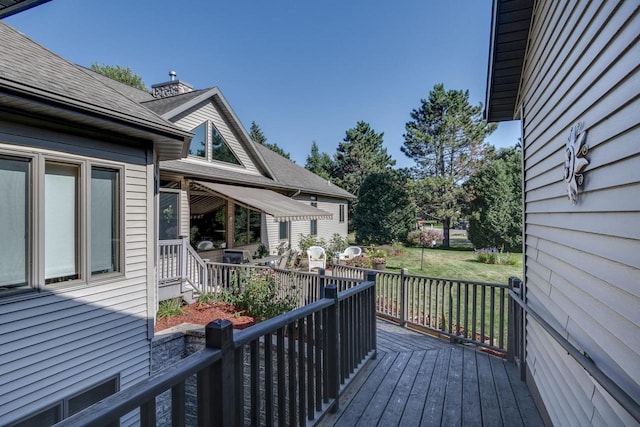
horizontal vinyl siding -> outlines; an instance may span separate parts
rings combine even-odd
[[[147,210],[148,190],[153,187],[148,182],[145,150],[125,149],[130,152],[130,163],[121,163],[124,167],[125,198],[123,202],[124,226],[124,258],[123,275],[85,285],[52,288],[52,292],[33,293],[22,297],[0,300],[0,425],[7,424],[46,407],[115,375],[120,375],[121,388],[129,387],[149,375],[150,345],[147,334],[148,288],[148,257],[154,255],[147,246]],[[46,149],[45,135],[51,140],[50,147],[60,147],[64,142],[66,156],[80,155],[86,158],[89,151],[96,161],[103,159],[121,162],[123,158],[115,145],[63,135],[36,132],[40,135],[37,144]],[[5,138],[0,132],[0,142],[12,142]],[[99,152],[96,147],[105,148]]]
[[[237,167],[230,164],[223,164],[229,167],[258,174],[259,173],[244,147],[232,129],[222,116],[214,104],[209,100],[181,114],[179,119],[175,121],[175,124],[183,129],[191,131],[207,120],[211,121],[241,163],[243,167]],[[224,163],[216,162],[216,166]]]
[[[520,97],[524,111],[525,244],[527,303],[542,315],[564,336],[633,397],[640,393],[640,191],[640,118],[639,27],[638,1],[572,2],[536,2]],[[631,419],[540,326],[531,319],[527,329],[527,362],[538,390],[555,425],[632,425]],[[584,122],[590,164],[583,170],[585,181],[579,192],[577,205],[572,205],[567,198],[567,186],[563,179],[564,151],[570,128],[578,121]]]

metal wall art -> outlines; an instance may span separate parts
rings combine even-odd
[[[578,194],[578,187],[583,186],[584,178],[582,171],[589,163],[589,160],[585,158],[589,150],[589,146],[585,144],[586,136],[586,130],[583,130],[584,122],[577,122],[570,130],[570,134],[566,143],[565,153],[564,176],[564,181],[566,182],[569,199],[574,206],[577,202]]]

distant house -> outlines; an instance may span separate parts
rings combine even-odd
[[[640,403],[640,171],[640,18],[639,1],[572,2],[496,0],[494,7],[486,116],[491,121],[520,119],[522,123],[524,169],[524,283],[527,304],[618,386],[621,392],[609,392],[580,366],[531,315],[527,316],[526,339],[527,382],[554,425],[637,425]],[[625,410],[618,402],[628,396]]]
[[[181,128],[194,134],[187,156],[183,159],[161,162],[159,240],[174,239],[180,236],[188,236],[194,247],[200,246],[203,256],[212,261],[223,261],[223,249],[242,248],[252,253],[263,243],[271,254],[276,254],[281,247],[297,249],[301,235],[313,235],[328,242],[335,233],[346,238],[348,230],[347,205],[355,196],[265,147],[252,141],[220,90],[216,87],[198,90],[172,76],[170,81],[152,86],[152,94],[131,88],[102,76],[97,77]]]
[[[0,425],[51,425],[117,390],[126,388],[150,375],[151,341],[155,314],[156,194],[154,190],[159,161],[177,159],[186,154],[191,134],[102,83],[91,74],[50,52],[0,21],[0,233],[2,240],[0,247]]]

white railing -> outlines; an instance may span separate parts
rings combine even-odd
[[[198,293],[205,293],[205,286],[208,282],[208,272],[205,262],[191,246],[187,238],[185,237],[179,239],[159,241],[159,248],[158,273],[158,285],[177,283],[183,284],[182,291],[192,290]]]

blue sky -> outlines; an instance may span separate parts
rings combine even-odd
[[[446,89],[469,89],[471,104],[484,103],[491,13],[491,0],[439,1],[432,0],[268,1],[195,1],[171,2],[163,0],[53,0],[40,6],[5,19],[7,23],[71,62],[86,66],[94,62],[127,66],[142,77],[147,85],[167,81],[169,70],[175,70],[180,78],[198,89],[215,86],[219,87],[246,128],[256,120],[269,141],[283,147],[299,165],[304,165],[312,142],[316,140],[321,150],[332,155],[348,129],[361,120],[369,123],[378,132],[384,132],[385,146],[400,167],[414,164],[401,151],[405,123],[410,120],[410,113],[437,83],[444,83]],[[520,134],[520,123],[504,122],[487,140],[498,147],[513,146]]]

